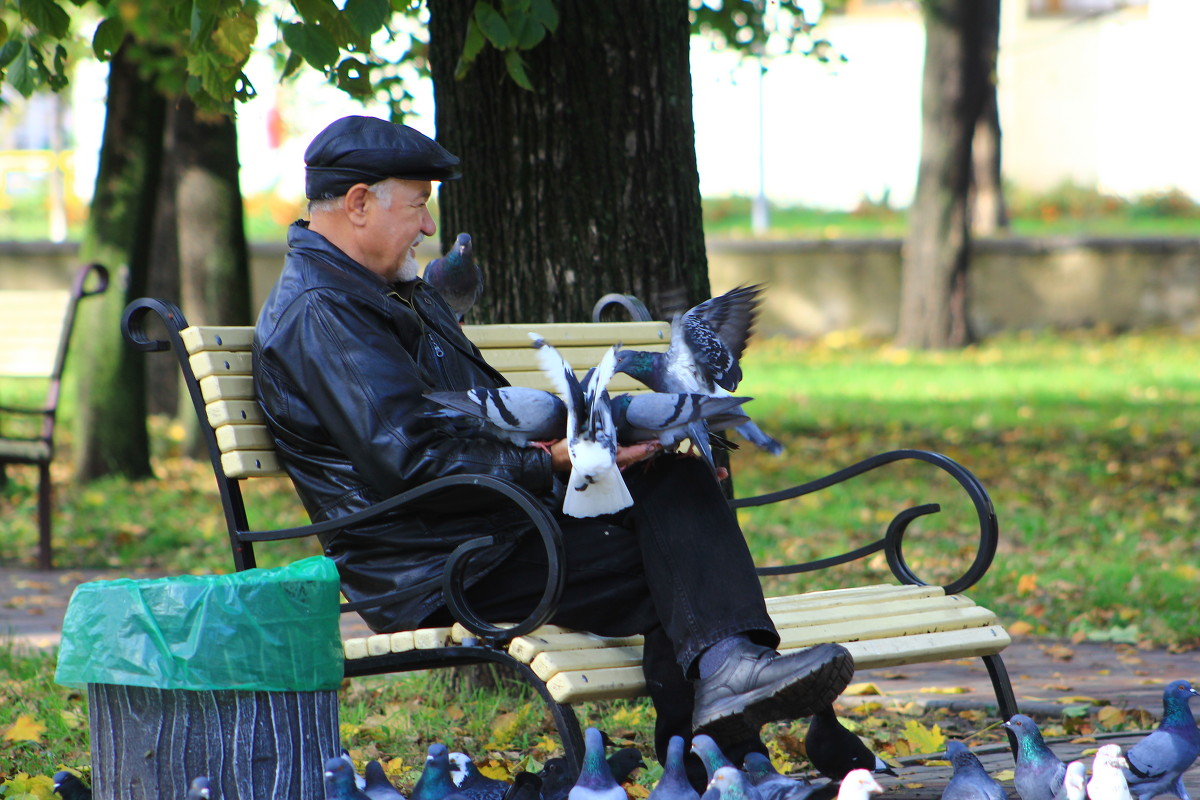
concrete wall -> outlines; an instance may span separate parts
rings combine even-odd
[[[1064,238],[1048,239],[1012,239],[977,241],[970,282],[970,311],[976,332],[985,335],[1005,330],[1047,327],[1073,328],[1104,324],[1118,330],[1166,325],[1192,331],[1200,322],[1200,238],[1138,239]],[[867,336],[888,337],[895,333],[899,303],[901,241],[895,240],[709,241],[708,249],[712,287],[716,294],[743,283],[763,282],[769,285],[759,325],[759,333],[812,337],[835,331],[856,330]],[[0,243],[0,289],[66,286],[76,265],[77,247],[68,244]],[[252,248],[253,286],[256,307],[262,303],[282,265],[283,245],[257,245]],[[427,243],[417,257],[423,264],[437,254],[433,243]]]

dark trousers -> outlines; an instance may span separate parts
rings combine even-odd
[[[746,634],[757,643],[773,647],[780,641],[766,610],[761,587],[742,532],[709,467],[697,457],[662,456],[626,469],[624,476],[635,504],[618,514],[586,519],[560,516],[567,561],[565,587],[554,623],[607,636],[644,635],[643,668],[656,713],[656,752],[662,761],[671,735],[680,735],[690,744],[696,659],[707,647],[733,634]],[[521,618],[534,607],[545,585],[546,561],[542,545],[535,537],[528,537],[509,557],[467,592],[469,601],[483,617],[496,620]],[[763,747],[757,739],[746,743],[720,743],[739,766],[742,753]],[[438,612],[427,624],[448,624],[448,612]]]

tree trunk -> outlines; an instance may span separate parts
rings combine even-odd
[[[999,0],[927,0],[925,7],[926,48],[922,96],[922,143],[918,182],[904,248],[900,317],[896,342],[903,347],[932,348],[963,346],[973,339],[967,315],[967,282],[971,242],[968,202],[971,183],[972,141],[990,89],[995,66],[995,39],[998,35]]]
[[[244,229],[243,206],[238,174],[237,131],[232,115],[199,115],[194,103],[186,96],[177,100],[168,116],[168,144],[172,159],[182,309],[189,320],[208,325],[247,325],[252,323],[249,258]],[[178,418],[185,426],[185,451],[203,459],[207,457],[189,396],[180,391]]]
[[[559,29],[535,48],[521,53],[535,91],[524,91],[508,77],[502,55],[486,47],[462,81],[453,77],[475,0],[430,0],[430,62],[434,83],[439,141],[462,158],[463,180],[442,184],[439,196],[442,250],[448,249],[458,232],[471,232],[487,281],[486,293],[470,322],[585,321],[599,297],[612,292],[636,294],[659,317],[672,305],[691,304],[709,296],[691,102],[688,5],[684,0],[559,0]]]
[[[75,440],[76,477],[83,482],[114,473],[134,477],[151,475],[145,417],[143,355],[127,347],[121,336],[119,322],[127,301],[144,294],[150,263],[150,245],[161,156],[165,103],[150,81],[141,77],[122,47],[110,65],[105,125],[95,189],[81,253],[83,261],[96,261],[109,267],[114,279],[108,293],[81,307],[72,350],[77,371],[77,430]]]
[[[993,29],[983,31],[984,48],[994,43],[993,53],[979,53],[984,69],[991,65],[986,94],[980,116],[976,124],[973,140],[973,174],[971,204],[971,223],[973,236],[990,236],[1010,228],[1002,180],[1002,137],[997,99],[995,70],[999,37],[999,9],[997,4],[995,18],[984,21]]]

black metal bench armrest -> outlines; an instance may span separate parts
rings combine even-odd
[[[884,465],[903,460],[917,460],[929,463],[949,473],[967,493],[973,504],[979,521],[979,535],[974,558],[965,572],[955,580],[942,586],[947,594],[963,592],[978,581],[986,572],[994,557],[998,542],[998,524],[990,497],[975,475],[952,459],[939,453],[920,450],[895,450],[876,455],[821,478],[784,490],[730,501],[734,509],[761,506],[810,494],[843,482]],[[897,579],[906,584],[927,585],[911,569],[903,556],[903,538],[909,524],[918,517],[941,511],[938,504],[927,504],[906,509],[897,514],[890,523],[884,537],[872,543],[840,555],[793,565],[757,568],[758,575],[779,575],[813,571],[860,559],[883,549],[890,568]]]

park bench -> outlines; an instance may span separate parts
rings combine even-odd
[[[283,530],[255,530],[248,524],[241,483],[259,476],[286,476],[254,394],[251,363],[253,328],[189,326],[179,309],[166,301],[143,298],[128,305],[122,324],[125,337],[139,349],[175,351],[206,437],[226,519],[235,569],[255,567],[254,544],[332,532],[350,521],[373,517],[439,491],[470,484],[508,499],[529,516],[547,550],[551,570],[540,604],[525,620],[502,623],[479,619],[466,602],[460,584],[462,569],[471,558],[497,541],[487,530],[455,551],[440,582],[457,623],[450,627],[376,634],[344,640],[345,676],[362,676],[471,663],[500,663],[514,669],[538,691],[551,709],[567,757],[577,770],[582,756],[582,739],[572,703],[644,695],[640,637],[607,638],[544,624],[551,617],[562,586],[562,537],[552,515],[519,486],[489,476],[471,475],[439,479],[344,519]],[[944,585],[926,585],[912,570],[902,554],[905,531],[913,520],[940,510],[936,503],[905,509],[894,517],[881,538],[847,553],[802,564],[759,568],[761,576],[817,570],[883,553],[898,582],[768,598],[768,608],[781,633],[783,651],[823,642],[841,642],[854,654],[857,670],[978,657],[986,663],[1003,719],[1018,710],[1000,653],[1011,640],[994,613],[977,605],[962,593],[984,575],[994,556],[998,539],[997,521],[988,494],[971,473],[944,455],[920,450],[898,450],[877,455],[818,480],[771,494],[732,500],[737,509],[784,501],[829,487],[888,463],[919,460],[946,472],[968,496],[980,526],[971,563],[962,576]],[[632,349],[666,348],[671,326],[664,322],[605,322],[531,325],[467,325],[463,331],[513,384],[550,388],[537,368],[527,334],[532,328],[556,346],[575,368],[596,363],[606,347],[619,340]],[[611,386],[614,393],[642,388],[620,374]],[[382,604],[382,600],[341,605],[344,612]],[[166,338],[153,338],[148,331],[161,322]],[[409,590],[414,594],[434,588],[428,582]]]
[[[0,290],[0,376],[13,393],[14,400],[6,393],[3,400],[13,405],[0,405],[0,487],[6,482],[6,465],[32,465],[38,467],[38,567],[43,570],[52,569],[52,486],[50,466],[54,456],[54,440],[62,377],[78,304],[83,298],[103,293],[108,286],[108,271],[100,264],[88,264],[78,268],[70,290],[44,289]],[[28,384],[27,388],[18,388],[16,383]]]

